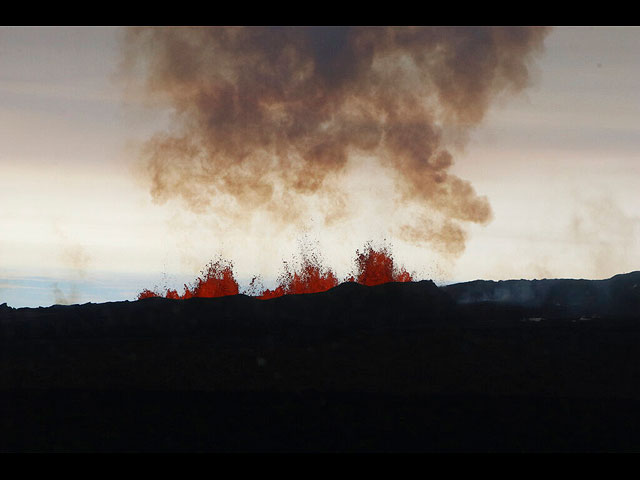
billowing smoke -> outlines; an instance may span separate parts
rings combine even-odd
[[[389,201],[412,212],[396,232],[401,239],[454,255],[464,251],[467,222],[484,224],[492,218],[488,198],[478,195],[470,183],[449,172],[453,160],[449,138],[455,136],[457,147],[467,132],[481,121],[493,99],[503,93],[516,93],[528,85],[531,60],[542,48],[547,28],[447,28],[369,27],[219,28],[142,28],[127,31],[124,65],[128,72],[143,72],[146,91],[153,101],[172,107],[173,115],[171,128],[152,137],[145,145],[145,166],[154,200],[162,203],[173,197],[181,198],[195,212],[215,211],[216,215],[240,221],[256,214],[287,224],[305,223],[313,206],[321,205],[322,217],[328,224],[348,215],[343,193],[336,185],[353,156],[373,158],[391,171],[398,195]]]
[[[579,198],[580,207],[574,214],[569,230],[567,244],[571,246],[566,254],[577,253],[582,257],[580,263],[586,271],[583,275],[599,278],[605,278],[627,270],[629,266],[637,263],[634,258],[635,246],[638,241],[637,231],[640,226],[640,218],[628,215],[612,197],[607,195],[603,195],[593,198]]]
[[[70,239],[63,229],[54,221],[53,226],[53,230],[62,243],[58,258],[66,270],[65,275],[68,279],[65,282],[68,286],[61,288],[57,282],[52,283],[53,296],[56,304],[67,305],[77,303],[80,299],[80,285],[87,281],[87,273],[92,262],[92,258],[86,247]],[[66,293],[62,289],[66,288]]]

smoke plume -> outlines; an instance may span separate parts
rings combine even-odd
[[[633,254],[638,250],[634,247],[638,241],[637,231],[640,226],[640,218],[629,216],[610,195],[602,195],[594,198],[580,198],[580,209],[575,212],[569,229],[568,242],[572,249],[577,249],[583,260],[581,263],[592,278],[606,278],[620,272],[625,272],[629,265],[638,264]]]
[[[125,72],[144,75],[146,92],[154,102],[169,106],[173,113],[171,127],[145,142],[144,163],[154,200],[161,203],[177,196],[194,212],[214,211],[217,216],[242,221],[257,215],[287,224],[305,222],[313,205],[320,205],[324,221],[329,224],[347,216],[344,193],[336,185],[351,157],[358,155],[374,158],[393,174],[398,196],[388,200],[417,213],[397,229],[398,237],[414,244],[429,245],[446,254],[458,254],[464,250],[467,222],[484,224],[492,218],[488,199],[477,194],[471,184],[449,172],[453,159],[445,132],[464,133],[481,122],[493,99],[503,93],[515,93],[528,86],[530,62],[542,48],[547,28],[423,28],[351,27],[215,28],[145,28],[128,30],[125,43]]]
[[[56,281],[51,286],[55,304],[68,305],[76,303],[80,300],[80,290],[79,286],[87,280],[87,274],[92,262],[92,257],[85,246],[72,240],[59,225],[55,219],[52,226],[54,232],[59,239],[61,243],[58,259],[67,271],[65,274],[67,277],[66,281],[68,288],[66,294]]]

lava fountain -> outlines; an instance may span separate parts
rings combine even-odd
[[[282,273],[278,276],[278,286],[272,290],[265,289],[255,295],[259,299],[265,300],[285,295],[323,292],[339,285],[339,279],[330,268],[323,266],[317,255],[303,252],[300,268],[292,269],[286,262]],[[183,295],[178,294],[176,290],[168,289],[163,293],[157,291],[146,289],[138,294],[137,300],[153,297],[163,297],[173,299],[186,299],[194,297],[218,297],[239,294],[239,286],[234,276],[232,262],[220,259],[215,262],[210,262],[191,287],[185,285]],[[376,249],[368,242],[362,252],[357,249],[354,271],[344,279],[344,282],[354,282],[370,286],[391,282],[412,282],[414,277],[402,266],[396,266],[390,248],[384,246]]]
[[[180,296],[176,290],[167,289],[164,294],[153,290],[146,289],[139,293],[137,299],[141,299],[153,297],[163,297],[173,299],[186,299],[194,297],[218,297],[232,295],[237,295],[239,292],[239,286],[233,274],[233,263],[221,259],[209,263],[204,269],[191,287],[184,285],[184,293]]]

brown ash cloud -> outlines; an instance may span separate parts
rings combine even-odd
[[[467,223],[486,224],[493,216],[488,199],[476,193],[472,185],[449,171],[453,163],[452,146],[445,140],[446,131],[467,132],[480,123],[494,100],[501,95],[517,93],[528,86],[532,61],[541,52],[548,29],[529,27],[433,27],[234,27],[186,28],[143,28],[127,30],[122,70],[132,77],[142,76],[147,98],[172,110],[171,127],[154,135],[143,145],[144,167],[154,200],[160,203],[179,197],[191,211],[209,213],[240,223],[255,214],[288,225],[303,225],[314,206],[321,205],[324,222],[348,221],[345,193],[334,187],[353,155],[373,157],[392,172],[398,195],[392,199],[400,210],[408,205],[419,213],[397,229],[398,237],[413,244],[428,245],[444,253],[456,255],[464,250]]]

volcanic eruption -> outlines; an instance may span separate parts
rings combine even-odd
[[[264,289],[253,292],[257,298],[265,300],[286,295],[323,292],[337,286],[340,282],[332,270],[323,266],[319,256],[312,251],[303,249],[300,268],[292,270],[286,262],[278,280],[278,286],[272,290]],[[192,286],[184,285],[184,293],[180,294],[175,290],[167,288],[164,293],[157,291],[146,289],[139,293],[137,298],[142,299],[154,297],[163,297],[171,299],[186,299],[194,297],[218,297],[239,294],[239,286],[233,274],[233,263],[222,259],[209,263]],[[390,248],[385,245],[375,249],[369,242],[361,252],[356,250],[356,255],[354,271],[345,278],[344,282],[356,282],[368,286],[372,286],[390,282],[410,282],[414,278],[404,267],[395,265]],[[256,287],[256,276],[249,287],[253,291]]]
[[[186,299],[194,297],[218,297],[230,295],[235,295],[239,293],[239,287],[233,272],[233,264],[222,259],[215,261],[211,261],[205,268],[192,286],[184,285],[184,292],[181,296],[176,290],[169,289],[163,294],[152,290],[146,289],[138,294],[138,299],[162,296],[172,299]]]
[[[139,72],[154,110],[138,163],[154,201],[170,204],[158,210],[110,188],[108,198],[122,223],[92,223],[98,210],[90,202],[74,211],[68,221],[88,220],[61,257],[92,290],[107,296],[109,285],[98,277],[110,249],[116,247],[127,264],[110,295],[124,295],[157,250],[166,249],[166,261],[206,267],[191,283],[136,290],[138,300],[15,308],[0,302],[0,452],[443,452],[640,451],[640,270],[602,279],[482,280],[439,286],[424,272],[439,272],[439,265],[417,259],[426,252],[451,263],[464,251],[469,229],[492,219],[488,199],[452,172],[454,158],[497,97],[526,88],[532,59],[542,46],[547,28],[262,27],[258,28],[140,28],[127,31],[125,68]],[[522,230],[496,229],[466,252],[477,264],[517,267],[540,256],[517,246],[542,244],[561,254],[598,243],[593,262],[610,262],[609,249],[626,250],[637,226],[628,212],[601,201],[592,215],[575,215],[568,243],[530,221],[541,211],[547,228],[562,198],[528,189],[500,158],[513,145],[507,137],[484,175],[488,185],[507,180],[513,188],[496,207],[504,221],[522,220]],[[17,70],[0,93],[8,99],[35,95],[67,106],[68,89],[52,98],[63,78],[53,69],[51,90],[41,78],[23,86]],[[6,229],[23,228],[28,242],[45,244],[32,213],[49,196],[38,180],[35,203],[8,209]],[[567,119],[581,119],[580,115],[532,121],[537,110],[503,116],[526,128],[545,120],[545,135]],[[88,110],[109,105],[103,89],[90,95],[83,82],[78,92],[83,121]],[[54,55],[55,65],[74,74],[87,65],[83,46],[72,52],[79,65]],[[40,64],[30,41],[15,51],[22,71],[26,47],[32,64]],[[567,77],[567,49],[548,63]],[[574,47],[581,34],[554,37],[553,44]],[[96,279],[83,274],[93,260],[85,246],[96,254]],[[169,214],[169,231],[157,228],[156,215]],[[48,58],[53,48],[48,30],[41,41]],[[2,284],[29,285],[16,276],[0,279]],[[33,142],[34,116],[28,116],[28,139]],[[22,187],[7,181],[9,199]],[[513,241],[515,232],[531,235],[527,242]],[[0,245],[18,245],[18,236],[8,236]],[[295,238],[301,247],[298,255],[288,256]],[[53,214],[68,206],[52,199]],[[114,132],[98,130],[101,141]],[[531,191],[531,203],[518,203]],[[35,291],[42,277],[31,277]],[[81,124],[79,136],[92,133]],[[35,254],[26,264],[41,264]],[[578,58],[582,74],[588,62]],[[467,278],[474,270],[458,269]]]

